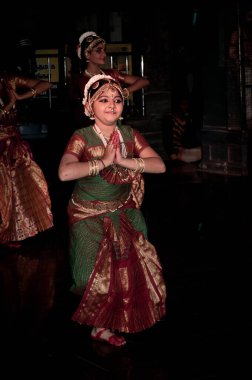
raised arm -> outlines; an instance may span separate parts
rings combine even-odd
[[[16,99],[19,100],[23,100],[31,98],[43,92],[47,91],[52,87],[52,83],[43,80],[33,79],[21,77],[16,77],[15,80],[11,81],[10,82],[12,89],[15,93]],[[22,93],[19,92],[19,88],[26,89],[28,90]]]
[[[150,84],[150,81],[147,79],[143,77],[131,75],[123,75],[125,84],[127,84],[127,88],[129,92],[130,93],[134,92],[143,88],[144,88]]]

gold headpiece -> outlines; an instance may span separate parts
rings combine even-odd
[[[89,52],[96,46],[101,43],[106,44],[105,40],[97,35],[96,33],[92,31],[90,31],[83,33],[79,38],[79,43],[77,47],[77,54],[80,60],[81,58],[82,60],[82,51]]]
[[[89,117],[93,114],[92,106],[94,102],[100,95],[103,92],[110,88],[116,89],[119,93],[121,95],[123,102],[128,96],[128,92],[125,92],[122,88],[119,82],[118,83],[115,79],[108,75],[104,75],[98,74],[99,75],[94,75],[85,85],[83,102],[85,115]]]

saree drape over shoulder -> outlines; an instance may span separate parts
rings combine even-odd
[[[46,180],[39,166],[34,162],[29,145],[21,138],[17,123],[15,111],[13,111],[0,120],[0,243],[5,243],[11,241],[20,241],[32,236],[53,226],[53,219],[51,211],[51,203]]]
[[[162,268],[154,246],[147,239],[147,233],[145,221],[140,208],[144,192],[144,184],[142,175],[116,165],[112,165],[102,170],[96,177],[89,176],[77,180],[68,208],[70,227],[70,255],[73,283],[71,290],[82,295],[82,299],[72,318],[77,323],[98,327],[104,327],[123,332],[137,332],[152,326],[165,315],[165,306],[166,290],[162,272]],[[103,157],[105,147],[92,127],[86,127],[75,132],[69,142],[65,152],[77,156],[80,162]],[[120,129],[127,152],[127,157],[137,157],[148,144],[146,140],[135,130],[128,126],[121,126]]]

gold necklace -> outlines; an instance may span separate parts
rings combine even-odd
[[[96,75],[100,75],[98,74],[102,75],[106,75],[105,74],[100,68],[100,72],[98,73],[90,73],[86,68],[85,70],[85,74],[91,78],[92,77]]]

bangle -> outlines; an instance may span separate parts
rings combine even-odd
[[[133,158],[132,158],[134,162],[135,160],[136,165],[136,169],[133,169],[133,172],[137,173],[140,172],[138,173],[143,173],[145,169],[145,164],[143,159],[141,158]]]
[[[37,93],[37,90],[33,88],[31,88],[30,91],[32,92],[33,96],[33,98],[36,97]]]
[[[4,117],[9,113],[9,112],[4,109],[1,108],[0,111]]]
[[[138,158],[139,168],[140,173],[143,173],[145,170],[145,162],[142,158]]]
[[[101,158],[100,160],[103,165],[103,169],[107,167],[106,166],[103,160]]]
[[[88,161],[89,167],[89,176],[94,176],[98,175],[99,171],[99,169],[98,160],[95,159],[93,160]]]

